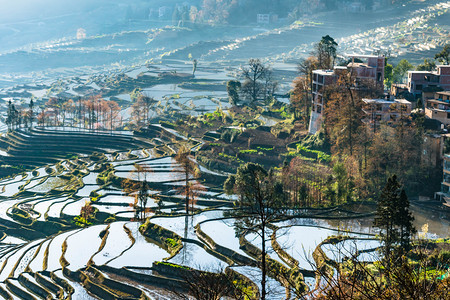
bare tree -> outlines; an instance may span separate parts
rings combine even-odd
[[[182,145],[178,150],[178,152],[175,158],[176,162],[180,165],[184,178],[185,183],[182,189],[182,194],[185,198],[185,204],[186,214],[189,214],[189,206],[193,204],[193,200],[195,199],[195,191],[199,188],[196,184],[191,182],[191,179],[199,175],[199,170],[194,158],[191,154],[190,149],[186,145]]]
[[[250,59],[248,63],[248,67],[242,67],[242,75],[244,78],[244,82],[242,88],[243,93],[253,102],[257,101],[261,96],[264,91],[264,86],[263,81],[266,75],[268,68],[258,59]]]
[[[147,95],[139,94],[135,102],[132,106],[132,111],[131,115],[133,120],[138,127],[140,127],[148,125],[149,120],[150,116],[150,110],[152,106],[156,103],[154,99],[154,98],[151,97]]]
[[[313,94],[312,95],[313,88],[313,71],[318,68],[318,63],[319,65],[317,58],[313,56],[312,56],[305,59],[301,60],[298,65],[298,72],[306,79],[309,84],[309,86],[308,90],[310,93],[310,97],[312,100]]]
[[[264,82],[263,80],[264,88],[264,100],[269,100],[273,99],[273,96],[276,91],[278,87],[278,83],[274,78],[273,72],[271,69],[267,68],[264,77]]]
[[[285,216],[286,212],[283,208],[283,204],[286,203],[286,195],[281,184],[276,181],[272,173],[267,171],[259,164],[248,163],[239,167],[236,175],[231,175],[225,183],[225,188],[228,193],[235,193],[239,196],[236,202],[237,209],[233,210],[230,214],[236,218],[235,226],[238,234],[246,234],[250,232],[255,234],[261,238],[261,249],[260,266],[262,271],[261,278],[261,299],[266,299],[267,292],[266,289],[267,264],[267,254],[266,243],[270,237],[269,230],[270,223],[275,221]]]
[[[150,188],[148,182],[148,177],[152,170],[148,165],[144,165],[134,164],[135,170],[131,173],[130,178],[125,179],[122,183],[123,191],[128,195],[134,197],[134,203],[130,204],[134,207],[136,218],[141,220],[145,220],[147,211],[148,213],[147,205],[148,197]]]

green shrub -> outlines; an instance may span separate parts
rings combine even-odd
[[[210,121],[212,121],[216,120],[216,115],[213,113],[207,113],[204,115],[204,119],[205,118]]]
[[[245,163],[242,160],[234,156],[228,155],[224,153],[219,153],[219,156],[224,158],[230,162],[232,162]]]
[[[320,162],[322,161],[327,163],[331,162],[331,155],[329,155],[321,151],[317,150],[311,150],[299,144],[298,146],[297,144],[297,152],[303,156],[308,158],[312,158],[315,159]]]
[[[313,135],[309,135],[305,138],[298,144],[306,148],[313,150],[317,150],[325,152],[329,152],[330,150],[330,146],[328,142],[326,140],[323,130],[320,130],[320,131]]]
[[[166,242],[169,246],[173,248],[177,247],[178,243],[177,240],[171,238],[167,238],[166,241]]]
[[[92,223],[88,221],[86,221],[83,217],[79,216],[75,216],[74,218],[74,222],[76,226],[81,227],[86,227],[92,225]]]
[[[155,262],[155,265],[163,265],[175,268],[183,269],[187,270],[191,269],[189,267],[183,266],[180,265],[167,262],[157,261],[159,262]]]
[[[174,129],[176,128],[176,124],[173,123],[168,121],[161,121],[159,122],[163,127],[172,128],[170,129]]]
[[[223,145],[219,143],[210,143],[209,145],[211,146],[222,147]]]
[[[200,120],[201,123],[207,127],[211,127],[214,125],[212,123],[207,121],[208,120]]]
[[[90,196],[92,201],[96,201],[100,195],[95,191],[91,191],[90,194]]]
[[[260,147],[258,146],[257,148],[258,150],[266,152],[272,151],[275,149],[273,147],[269,148]]]
[[[246,154],[257,154],[258,152],[257,150],[249,149],[247,150],[239,150],[239,153]]]

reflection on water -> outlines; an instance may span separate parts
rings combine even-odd
[[[427,238],[446,238],[450,237],[450,222],[446,212],[421,208],[416,206],[411,206],[411,210],[413,213],[415,219],[414,224],[419,233],[421,233],[421,229],[423,225],[428,224]],[[348,230],[358,232],[375,234],[378,233],[378,229],[373,226],[373,217],[368,218],[345,220],[326,220],[326,222],[329,226],[343,230]]]
[[[420,232],[423,225],[428,223],[428,238],[446,238],[450,237],[450,224],[449,213],[444,211],[432,211],[421,208],[416,206],[412,206],[411,209],[414,215],[415,219],[414,224],[417,230]]]

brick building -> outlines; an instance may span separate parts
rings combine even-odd
[[[313,99],[309,128],[309,133],[314,134],[321,129],[323,118],[324,105],[326,101],[324,98],[324,92],[328,86],[335,84],[340,76],[352,72],[354,78],[353,88],[358,89],[358,85],[363,82],[369,83],[381,91],[384,89],[384,72],[385,60],[384,56],[366,55],[349,55],[351,62],[346,65],[348,66],[337,66],[332,70],[313,70],[313,85],[312,89]],[[355,62],[357,61],[364,61],[362,62]]]
[[[450,91],[450,65],[439,65],[436,67],[436,71],[408,71],[408,76],[407,83],[408,91],[412,94],[417,98],[421,97],[423,92],[428,90],[426,89],[440,88],[445,91]]]

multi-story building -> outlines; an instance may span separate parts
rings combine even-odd
[[[312,90],[313,100],[309,128],[309,133],[314,134],[321,129],[323,119],[324,105],[326,101],[324,98],[324,93],[328,86],[332,85],[338,82],[339,76],[352,72],[354,79],[353,88],[358,89],[361,83],[367,83],[381,91],[384,89],[384,72],[385,60],[384,56],[366,55],[350,55],[349,57],[352,61],[346,66],[337,66],[332,70],[315,70],[312,72],[313,78],[313,83]]]
[[[314,134],[319,131],[323,120],[324,100],[323,98],[324,94],[325,87],[329,86],[335,83],[336,77],[334,70],[313,70],[313,85],[312,89],[313,101],[309,127],[309,133]]]
[[[450,91],[444,91],[442,92],[436,92],[434,98],[435,99],[430,99],[426,100],[425,107],[425,114],[427,118],[437,120],[446,126],[450,124]]]
[[[404,99],[396,99],[392,100],[380,99],[362,99],[364,106],[363,111],[366,115],[364,119],[364,122],[373,126],[378,126],[382,122],[386,122],[395,121],[399,120],[402,116],[408,116],[411,114],[411,110],[412,106],[410,102]]]
[[[440,88],[443,90],[450,90],[450,65],[439,65],[436,67],[436,71],[408,71],[408,76],[407,83],[408,91],[416,97],[420,97],[424,91],[436,89]]]
[[[270,13],[271,14],[257,14],[257,23],[260,24],[269,24],[278,22],[278,15]]]
[[[443,180],[441,184],[441,191],[436,193],[435,196],[438,199],[444,202],[444,206],[445,205],[450,207],[450,155],[446,154],[444,155],[443,168]]]

